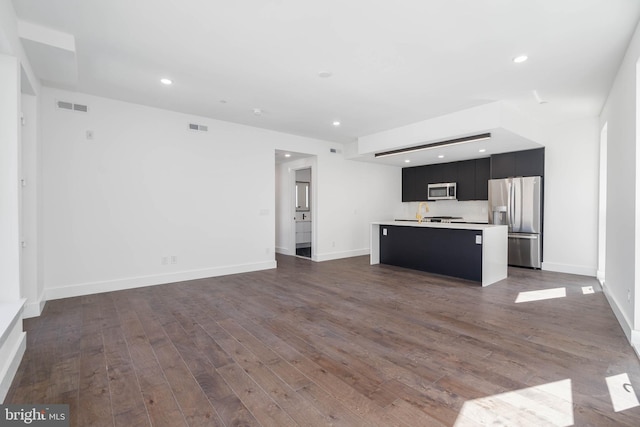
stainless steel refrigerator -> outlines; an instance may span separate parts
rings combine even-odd
[[[489,196],[489,223],[508,225],[508,264],[518,266],[541,268],[542,241],[541,228],[542,222],[541,213],[542,177],[524,177],[489,180],[488,192]]]

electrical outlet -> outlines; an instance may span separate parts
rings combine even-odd
[[[177,256],[176,255],[172,255],[174,256],[171,256],[171,264],[177,264],[178,260]]]
[[[164,265],[168,265],[168,258],[167,256],[163,256],[162,258],[161,256],[161,264]]]
[[[628,302],[631,302],[631,292],[629,288],[627,291],[627,298]]]

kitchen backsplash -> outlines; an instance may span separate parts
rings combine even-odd
[[[445,216],[462,217],[465,221],[472,222],[488,222],[488,201],[464,201],[442,200],[438,201],[428,202],[429,212],[427,213],[422,212],[422,216]],[[404,210],[401,217],[396,219],[414,219],[418,209],[419,202],[408,202],[402,204]]]

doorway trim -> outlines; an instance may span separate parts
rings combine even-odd
[[[598,223],[598,259],[596,276],[602,286],[605,286],[606,252],[606,240],[607,186],[607,161],[608,139],[608,123],[605,123],[601,130],[600,139],[600,154],[599,177],[599,197],[598,204],[599,208]]]

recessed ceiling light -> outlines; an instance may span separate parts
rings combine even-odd
[[[410,163],[410,160],[409,159],[405,159],[404,162],[406,163]]]
[[[341,125],[341,122],[336,120],[337,121],[333,121],[333,126],[337,127]]]
[[[520,63],[525,62],[528,58],[528,56],[526,55],[521,55],[514,58],[513,57],[513,62],[516,63]]]
[[[482,148],[484,149],[479,149],[479,152],[482,153],[486,152],[486,149]]]
[[[227,102],[227,101],[223,99],[222,99],[218,101],[221,103],[224,104],[228,103]]]
[[[163,84],[166,85],[171,85],[173,83],[171,79],[167,78],[163,78],[159,81]]]
[[[287,158],[291,157],[291,154],[287,153],[283,156],[285,156]]]
[[[318,71],[318,76],[322,78],[327,78],[332,76],[332,73],[329,71],[320,71],[319,73]]]
[[[442,155],[438,155],[438,158],[442,159],[443,158],[446,156]]]
[[[259,108],[254,108],[253,111],[254,115],[258,115],[258,116],[263,114],[263,111]]]

